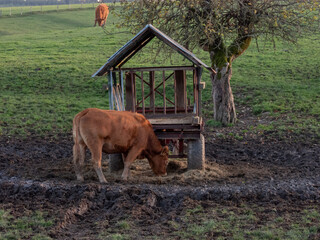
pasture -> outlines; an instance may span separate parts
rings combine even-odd
[[[131,179],[126,183],[121,182],[120,175],[108,175],[108,163],[104,160],[103,167],[108,183],[100,186],[88,160],[86,180],[83,184],[76,182],[72,164],[72,145],[71,128],[74,115],[87,107],[108,108],[108,95],[103,86],[106,82],[106,77],[91,78],[92,74],[104,64],[108,58],[133,36],[125,29],[119,28],[117,15],[121,10],[121,6],[113,6],[108,18],[105,31],[98,27],[94,28],[94,9],[84,9],[73,11],[53,11],[31,14],[0,17],[0,192],[0,239],[213,239],[319,239],[320,160],[320,56],[320,34],[316,33],[300,40],[298,45],[290,45],[278,42],[275,49],[271,43],[261,41],[258,46],[253,44],[245,54],[235,61],[233,68],[232,87],[239,119],[236,124],[224,127],[211,119],[212,113],[211,86],[208,72],[203,73],[207,88],[203,91],[207,166],[205,171],[185,171],[185,160],[173,160],[169,166],[168,176],[160,179],[153,176],[149,167],[145,161],[137,161],[133,167]],[[150,53],[156,44],[144,49],[128,63],[132,66],[173,65],[185,62],[175,53],[169,58],[162,53],[156,58]],[[208,53],[195,49],[195,54],[209,66]]]

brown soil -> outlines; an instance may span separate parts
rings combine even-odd
[[[0,138],[0,208],[9,209],[14,216],[20,216],[26,211],[43,210],[57,219],[49,235],[55,239],[98,239],[98,233],[106,228],[115,227],[121,219],[134,218],[140,228],[138,238],[142,238],[153,235],[166,234],[171,231],[166,222],[179,218],[180,213],[197,205],[212,207],[219,205],[237,208],[243,203],[261,205],[268,209],[277,209],[282,211],[301,210],[307,205],[318,205],[320,200],[320,145],[313,142],[285,141],[269,138],[263,141],[259,138],[250,136],[239,141],[231,137],[227,138],[216,137],[228,128],[206,132],[206,171],[187,171],[187,161],[182,159],[171,160],[168,167],[168,176],[159,178],[154,176],[146,160],[137,160],[132,167],[129,182],[123,182],[120,177],[122,173],[112,174],[108,173],[108,163],[104,155],[103,168],[108,184],[99,184],[97,177],[89,161],[90,156],[87,152],[85,183],[76,182],[72,162],[72,138],[63,136],[57,140],[33,137],[24,140],[5,137]]]

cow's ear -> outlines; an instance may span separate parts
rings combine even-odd
[[[168,146],[164,146],[162,149],[161,154],[162,155],[164,156],[169,154],[169,150]]]

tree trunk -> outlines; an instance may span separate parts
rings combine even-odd
[[[225,65],[221,67],[216,69],[217,74],[211,76],[212,84],[212,94],[214,105],[214,120],[221,122],[225,125],[232,123],[235,123],[236,119],[236,113],[235,109],[234,100],[230,84],[230,80],[232,75],[232,69],[229,64],[225,64]]]

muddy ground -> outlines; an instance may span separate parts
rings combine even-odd
[[[276,209],[280,212],[301,211],[307,207],[318,207],[320,202],[320,145],[313,141],[299,141],[299,137],[292,141],[272,139],[262,140],[261,136],[249,136],[240,141],[231,137],[221,138],[221,133],[209,129],[206,133],[206,171],[187,171],[187,160],[179,159],[171,160],[168,167],[168,176],[159,178],[153,175],[146,160],[136,161],[131,169],[131,176],[129,182],[123,182],[120,177],[121,173],[109,174],[107,156],[104,154],[103,169],[109,184],[99,184],[97,177],[91,166],[88,153],[86,165],[85,183],[76,182],[72,164],[72,140],[70,136],[62,136],[55,140],[36,137],[21,140],[2,136],[0,140],[0,208],[9,210],[14,217],[22,216],[25,212],[38,210],[46,212],[48,216],[54,218],[55,224],[48,231],[48,235],[54,239],[101,239],[101,233],[106,229],[117,234],[117,223],[124,219],[134,219],[139,230],[129,234],[131,239],[146,239],[156,235],[162,239],[184,239],[170,234],[174,229],[166,223],[173,221],[179,222],[179,217],[188,210],[200,205],[204,210],[225,207],[239,210],[243,204],[261,206],[265,209]],[[267,219],[274,211],[264,213],[263,219]],[[232,239],[232,237],[221,234],[222,239]],[[207,235],[202,238],[215,239],[215,237]],[[318,239],[319,235],[315,235],[312,239]]]

